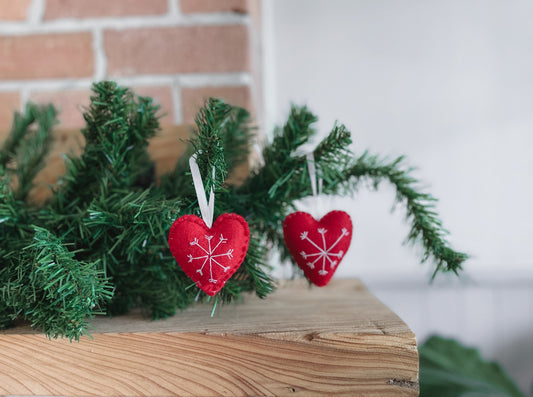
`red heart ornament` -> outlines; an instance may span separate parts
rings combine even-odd
[[[244,260],[248,247],[250,234],[247,222],[239,215],[232,213],[226,213],[218,217],[210,229],[208,228],[202,219],[194,215],[186,215],[177,219],[171,227],[168,240],[170,249],[177,262],[187,275],[195,282],[197,286],[212,297],[223,287],[226,282],[236,271]]]
[[[297,212],[289,214],[285,219],[283,225],[283,230],[285,242],[291,254],[308,279],[317,286],[324,286],[329,282],[348,249],[351,241],[353,227],[350,216],[345,211],[331,211],[318,221],[306,212]]]

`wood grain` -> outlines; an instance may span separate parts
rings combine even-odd
[[[310,289],[305,282],[284,282],[277,291],[265,300],[247,295],[244,303],[219,307],[212,318],[210,305],[196,305],[166,320],[151,322],[138,313],[111,319],[103,317],[93,320],[94,340],[85,336],[78,344],[63,340],[50,340],[27,326],[0,332],[0,394],[35,395],[112,396],[311,396],[315,395],[418,396],[418,359],[415,336],[401,320],[367,291],[358,280],[333,280],[327,287]]]

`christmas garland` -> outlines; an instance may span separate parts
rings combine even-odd
[[[82,131],[87,143],[81,156],[66,156],[66,174],[53,189],[53,196],[43,205],[33,204],[28,198],[36,174],[42,167],[51,143],[51,131],[56,123],[56,111],[53,106],[27,105],[24,114],[16,114],[12,129],[0,152],[0,328],[12,326],[17,319],[23,319],[52,337],[61,336],[76,340],[87,331],[88,319],[98,314],[118,315],[140,306],[154,319],[167,317],[197,301],[231,302],[250,290],[263,299],[276,287],[267,261],[271,249],[279,249],[284,260],[295,254],[286,244],[282,226],[287,215],[294,211],[296,201],[313,194],[308,172],[309,156],[296,154],[316,134],[311,125],[318,119],[305,107],[292,107],[286,124],[275,131],[273,141],[265,144],[262,154],[263,165],[253,170],[243,183],[235,186],[226,184],[227,175],[248,159],[254,135],[248,111],[215,99],[207,101],[196,117],[196,129],[186,154],[178,160],[174,171],[162,177],[159,184],[154,183],[154,168],[147,152],[148,141],[159,131],[159,108],[150,98],[140,97],[111,81],[94,84],[90,105],[84,114],[86,126]],[[322,193],[331,195],[352,193],[365,181],[376,189],[383,179],[396,186],[397,200],[405,204],[411,228],[406,241],[420,243],[424,249],[423,261],[430,260],[435,264],[435,272],[458,272],[468,255],[452,250],[434,207],[435,198],[417,189],[417,183],[401,158],[391,161],[367,153],[357,156],[350,152],[351,135],[343,125],[336,125],[328,136],[317,145],[312,154],[313,162],[323,182]],[[169,248],[169,232],[174,222],[185,216],[185,220],[199,219],[198,196],[191,179],[189,159],[194,153],[204,192],[217,196],[212,215],[216,221],[224,214],[230,213],[246,222],[249,237],[239,235],[246,249],[231,275],[214,294],[205,292],[189,277]],[[225,243],[224,230],[217,238],[220,244]]]

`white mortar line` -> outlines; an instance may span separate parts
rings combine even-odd
[[[38,91],[59,90],[65,90],[90,87],[93,79],[50,79],[44,80],[18,80],[0,81],[0,92],[24,90]]]
[[[239,72],[235,73],[216,74],[214,73],[198,74],[184,74],[178,76],[180,86],[193,88],[197,87],[214,86],[235,86],[252,85],[252,78],[250,72]]]
[[[20,95],[20,110],[24,110],[25,105],[29,100],[30,96],[30,92],[28,88],[23,88],[25,89],[21,89],[19,93]]]
[[[40,24],[42,21],[44,15],[45,7],[45,0],[32,0],[32,2],[28,10],[27,21],[30,24]]]
[[[251,86],[252,79],[249,73],[240,73],[218,74],[214,74],[186,75],[145,75],[113,78],[118,84],[128,87],[157,86],[170,86],[173,105],[173,122],[178,125],[183,123],[183,111],[181,95],[181,87],[198,88],[209,86]],[[90,89],[93,83],[93,79],[50,79],[46,80],[28,80],[8,81],[0,82],[0,92],[20,91],[20,109],[24,109],[25,104],[31,96],[31,92],[48,91],[57,91],[79,89]]]
[[[95,81],[103,80],[106,75],[106,71],[107,61],[103,41],[103,33],[101,29],[94,28],[92,34],[93,32],[93,41],[94,67],[94,77]]]
[[[128,87],[139,86],[171,86],[193,88],[231,86],[229,87],[251,86],[253,81],[249,72],[242,72],[240,73],[215,73],[193,74],[142,75],[121,77],[117,76],[103,76],[103,79],[115,80],[118,84]],[[74,79],[72,78],[61,79],[19,80],[10,80],[0,81],[0,92],[24,91],[23,90],[32,92],[37,91],[55,91],[81,89],[89,89],[94,81],[98,81],[101,79],[85,78]]]
[[[175,75],[137,75],[135,76],[127,76],[123,77],[117,76],[106,76],[106,80],[107,79],[115,81],[119,84],[125,86],[170,86],[173,82],[175,78]]]
[[[137,16],[120,18],[116,17],[100,18],[74,19],[63,19],[34,23],[33,19],[41,18],[37,5],[31,14],[32,22],[4,22],[0,23],[0,35],[6,36],[27,35],[32,34],[78,32],[99,29],[122,30],[136,28],[150,28],[184,26],[207,26],[230,25],[246,25],[250,23],[250,19],[248,15],[224,13],[197,14],[183,15]]]
[[[168,15],[171,16],[182,16],[180,9],[179,2],[179,0],[168,0]]]
[[[171,90],[173,105],[173,123],[176,125],[181,125],[183,122],[183,109],[181,95],[181,87],[179,83],[178,79],[174,79],[172,86],[172,92]]]
[[[177,84],[181,87],[193,88],[211,86],[217,87],[222,86],[242,86],[251,85],[252,81],[250,73],[246,72],[239,72],[235,73],[201,73],[187,74],[162,74],[126,76],[105,76],[125,86],[147,86],[168,85]],[[1,91],[1,82],[0,89]]]

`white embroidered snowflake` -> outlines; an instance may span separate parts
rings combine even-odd
[[[307,253],[301,250],[300,254],[305,260],[310,259],[306,264],[312,269],[314,269],[317,262],[322,261],[322,268],[317,272],[321,275],[327,274],[326,265],[329,263],[331,270],[337,265],[344,254],[342,250],[335,252],[331,252],[334,248],[343,238],[349,234],[346,228],[342,228],[340,235],[334,243],[328,248],[324,236],[328,231],[324,228],[316,229],[322,238],[322,248],[318,244],[321,242],[315,242],[309,238],[307,231],[302,232],[300,236],[301,240],[306,240],[319,252]]]
[[[219,266],[225,272],[229,271],[230,266],[223,266],[216,258],[226,257],[229,259],[233,258],[233,249],[228,249],[228,251],[224,253],[216,254],[218,247],[222,244],[227,243],[228,239],[223,237],[221,233],[218,242],[215,247],[211,247],[211,241],[214,236],[210,236],[206,235],[204,237],[207,241],[207,248],[204,248],[199,242],[196,237],[192,242],[188,243],[192,246],[196,246],[206,253],[205,255],[194,257],[191,254],[187,255],[189,259],[189,263],[193,262],[193,260],[198,260],[203,262],[200,268],[196,270],[199,274],[203,276],[203,270],[206,264],[209,263],[209,268],[210,276],[209,281],[212,283],[216,283],[217,281],[213,276],[213,265]]]

